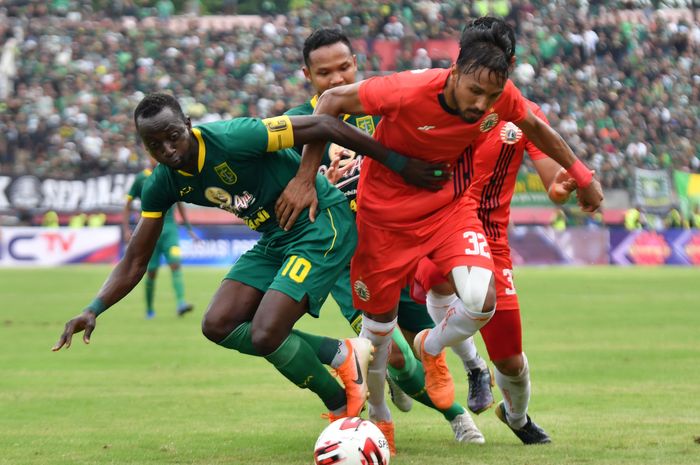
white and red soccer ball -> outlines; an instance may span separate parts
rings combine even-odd
[[[356,417],[347,417],[335,421],[324,429],[316,442],[314,449],[314,459],[316,465],[332,465],[336,464],[351,465],[389,465],[390,453],[388,442],[378,427],[369,421]]]

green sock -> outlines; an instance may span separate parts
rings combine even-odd
[[[335,339],[303,332],[293,328],[292,333],[301,338],[307,343],[316,355],[320,362],[325,365],[330,365],[333,359],[338,352],[338,347],[339,341]]]
[[[398,369],[388,366],[388,372],[391,379],[407,394],[414,399],[430,408],[434,409],[442,413],[445,418],[449,421],[453,420],[457,415],[464,413],[464,408],[456,402],[449,408],[444,410],[438,409],[431,401],[425,390],[425,377],[423,367],[416,358],[402,334],[398,331],[394,331],[392,337],[404,357],[405,363],[403,369]]]
[[[175,293],[178,309],[185,305],[184,294],[185,294],[184,287],[184,281],[181,267],[177,269],[172,271],[172,282]]]
[[[343,407],[346,403],[346,395],[344,390],[321,363],[311,347],[303,338],[293,332],[273,353],[265,357],[282,374],[300,388],[308,388],[319,396],[329,410],[335,411]],[[250,329],[252,324],[248,322],[239,326],[228,336],[218,344],[229,349],[233,349],[248,355],[259,356],[252,344]]]
[[[145,288],[146,306],[147,310],[154,310],[153,304],[154,300],[155,284],[155,278],[151,278],[146,274],[145,281]]]

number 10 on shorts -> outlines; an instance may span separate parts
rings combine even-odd
[[[292,255],[282,271],[281,276],[289,276],[289,278],[298,283],[302,283],[306,278],[312,266],[308,260],[302,257],[296,255]]]
[[[490,254],[487,250],[488,248],[488,244],[487,240],[483,234],[472,231],[468,231],[463,234],[463,237],[467,240],[468,246],[465,250],[465,255],[480,255],[487,258],[491,258]]]

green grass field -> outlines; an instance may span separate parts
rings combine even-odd
[[[293,387],[263,360],[237,354],[209,343],[200,333],[199,320],[224,271],[200,268],[185,269],[188,297],[197,307],[195,313],[176,319],[169,274],[164,268],[158,283],[158,316],[150,322],[143,319],[142,288],[100,317],[90,347],[77,338],[69,351],[50,352],[66,321],[81,310],[104,280],[109,269],[95,266],[54,269],[0,270],[0,464],[311,464],[313,443],[326,423],[320,417],[324,407],[311,392]],[[406,415],[395,410],[397,454],[391,464],[700,464],[700,270],[684,268],[600,268],[523,268],[515,272],[524,316],[525,347],[531,364],[533,391],[530,413],[554,438],[550,446],[524,447],[490,410],[475,419],[488,440],[485,446],[462,446],[453,442],[450,426],[437,414],[419,405]],[[304,330],[342,337],[351,334],[331,302],[320,320],[306,318],[298,325]],[[456,376],[459,400],[466,396],[466,382],[462,376]],[[452,371],[459,374],[460,365],[450,353]]]

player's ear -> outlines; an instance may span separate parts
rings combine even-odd
[[[516,61],[516,57],[514,54],[511,58],[509,66],[509,71],[511,71],[514,69]]]
[[[302,70],[305,77],[308,81],[311,81],[311,73],[308,67],[303,65]]]
[[[193,128],[192,127],[191,120],[192,119],[188,116],[185,121],[186,123],[186,127],[189,129]]]

